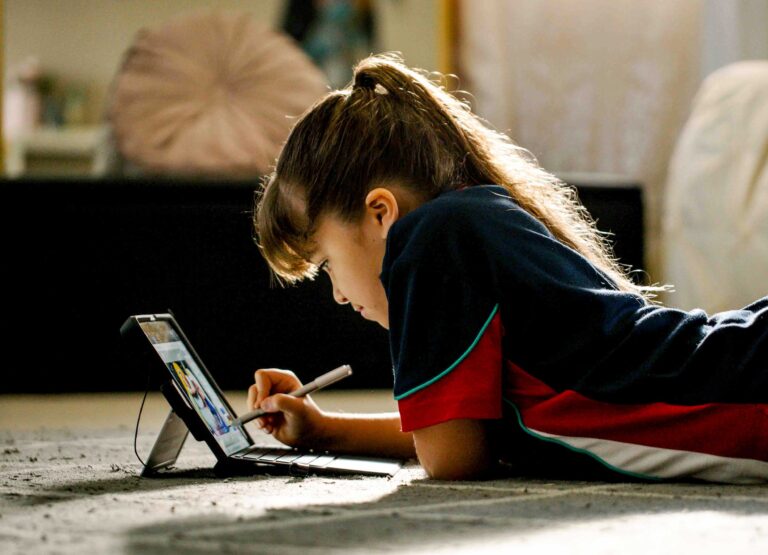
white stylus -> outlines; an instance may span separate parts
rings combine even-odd
[[[343,365],[320,376],[297,389],[288,394],[295,397],[301,397],[334,383],[352,374],[352,368],[348,365]],[[269,413],[261,409],[256,409],[241,416],[232,421],[231,425],[235,426],[244,424],[252,420]]]

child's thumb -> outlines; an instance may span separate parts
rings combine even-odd
[[[302,403],[302,400],[293,396],[285,394],[274,394],[263,401],[261,405],[262,409],[268,412],[293,412],[297,410]]]

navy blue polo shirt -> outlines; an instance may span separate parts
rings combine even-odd
[[[499,451],[530,462],[543,453],[551,460],[567,452],[595,461],[614,472],[645,478],[690,478],[741,483],[768,479],[768,297],[747,307],[710,316],[702,310],[684,311],[649,304],[637,295],[617,290],[611,279],[577,252],[554,237],[543,224],[513,201],[502,186],[484,185],[448,192],[422,205],[398,220],[388,234],[381,277],[389,302],[390,345],[395,377],[394,391],[404,432],[459,418],[496,420],[501,431],[495,435]]]

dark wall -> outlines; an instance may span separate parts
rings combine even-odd
[[[252,239],[251,215],[253,183],[157,180],[14,180],[0,183],[4,195],[0,210],[4,281],[1,329],[5,351],[1,392],[42,392],[143,390],[147,379],[143,371],[126,367],[121,358],[119,328],[127,315],[172,310],[220,385],[226,389],[245,389],[252,381],[252,371],[261,367],[291,368],[305,380],[345,362],[352,365],[356,373],[338,388],[392,387],[386,331],[333,301],[329,281],[323,278],[291,288],[271,288],[268,270]],[[618,234],[617,254],[637,267],[642,264],[642,208],[638,188],[604,189],[579,186],[581,199],[600,220],[600,227]]]

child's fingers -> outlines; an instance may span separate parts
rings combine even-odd
[[[263,429],[269,426],[274,426],[274,417],[269,415],[264,415],[266,416],[259,417],[256,421],[258,426]]]
[[[289,395],[278,393],[268,397],[262,402],[261,407],[264,410],[270,413],[292,413],[301,411],[303,407],[304,403],[303,399]]]
[[[268,434],[273,434],[275,430],[278,426],[278,415],[269,415],[267,416],[261,417],[258,419],[260,428],[264,432]]]
[[[270,394],[272,384],[267,370],[256,370],[254,377],[255,383],[254,383],[256,394],[254,402],[252,406],[256,408],[260,406],[262,401]]]
[[[254,375],[254,380],[256,388],[256,396],[253,407],[259,407],[265,398],[274,393],[287,393],[301,387],[301,383],[293,372],[286,370],[272,368],[257,370]]]
[[[289,370],[275,369],[269,374],[272,382],[272,393],[288,393],[301,387],[302,383],[298,378],[295,373]]]
[[[258,394],[258,388],[255,383],[248,388],[247,396],[246,411],[251,411],[256,407],[256,403]]]
[[[254,374],[254,384],[249,387],[247,397],[248,411],[260,408],[270,413],[256,419],[255,424],[265,433],[272,435],[285,434],[285,428],[289,423],[286,419],[290,420],[303,411],[304,400],[286,394],[301,387],[301,382],[292,371],[271,368],[273,369],[259,369]]]

